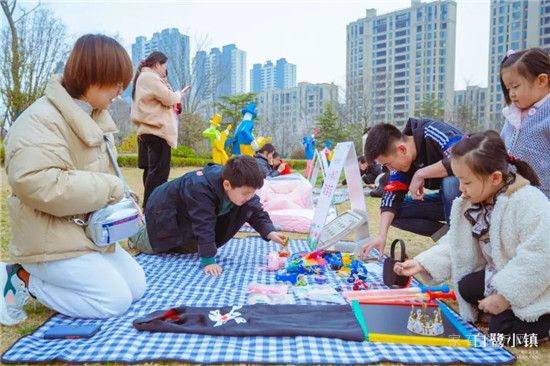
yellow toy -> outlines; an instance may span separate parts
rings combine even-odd
[[[215,116],[211,119],[210,123],[210,127],[202,132],[202,136],[210,139],[212,150],[212,159],[214,163],[224,165],[229,158],[224,148],[225,142],[227,139],[232,126],[230,123],[222,133],[218,129],[220,125],[222,118],[221,114],[215,114]]]

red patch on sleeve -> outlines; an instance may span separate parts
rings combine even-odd
[[[395,181],[390,181],[384,188],[384,190],[388,192],[392,192],[399,191],[408,190],[409,186],[406,184],[401,182]]]

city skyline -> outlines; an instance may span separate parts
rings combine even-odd
[[[207,51],[214,47],[232,43],[247,53],[247,70],[251,69],[253,64],[283,58],[298,66],[297,82],[333,83],[345,89],[346,77],[346,24],[364,17],[368,8],[374,8],[381,14],[410,7],[411,1],[368,1],[320,2],[302,1],[298,3],[261,1],[257,2],[211,2],[179,1],[157,4],[142,2],[113,1],[92,3],[48,1],[41,3],[53,10],[66,25],[71,41],[81,35],[90,32],[99,32],[117,36],[129,51],[137,36],[149,36],[166,28],[178,28],[181,33],[190,37],[192,56],[200,49]],[[489,51],[489,1],[461,1],[457,3],[457,23],[455,89],[464,89],[469,85],[487,86],[487,63]],[[95,14],[93,22],[82,22],[83,15]],[[24,1],[23,6],[31,6],[36,2]],[[246,90],[250,90],[250,81],[247,74]],[[478,36],[486,33],[486,37]]]

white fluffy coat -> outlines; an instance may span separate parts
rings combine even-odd
[[[550,312],[550,203],[542,192],[529,184],[524,178],[518,175],[515,183],[503,194],[498,197],[492,214],[489,233],[492,249],[492,255],[497,271],[492,280],[492,284],[498,293],[504,296],[511,303],[511,309],[517,317],[525,321],[535,321],[542,315]],[[436,283],[451,279],[456,292],[460,313],[467,321],[477,321],[478,309],[465,301],[458,293],[458,281],[468,274],[483,269],[486,263],[476,239],[472,235],[472,226],[465,217],[464,212],[473,205],[459,196],[453,203],[451,214],[451,226],[449,232],[439,240],[439,244],[422,253],[415,258],[430,274],[428,281]]]

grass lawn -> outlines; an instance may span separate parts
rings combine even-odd
[[[30,301],[26,308],[29,319],[22,324],[11,327],[0,326],[0,354],[4,352],[20,337],[31,333],[54,313],[36,301]],[[7,214],[6,199],[10,192],[3,166],[0,173],[1,190],[0,195],[0,260],[4,261],[8,259],[7,248],[11,235]],[[517,365],[529,365],[542,366],[548,365],[550,358],[550,342],[546,342],[535,348],[526,349],[521,347],[510,349],[518,358]],[[396,238],[404,239],[407,244],[407,253],[411,258],[434,244],[430,239],[392,228],[389,234],[389,243]],[[135,168],[122,168],[123,172],[130,187],[141,196],[143,195],[142,171]],[[379,220],[378,213],[379,199],[368,197],[367,202],[369,213],[369,226],[372,234],[377,232]],[[173,168],[170,175],[171,179],[197,168]],[[349,201],[338,206],[338,211],[342,212],[350,207]],[[304,234],[289,234],[292,239],[306,238]],[[244,236],[248,234],[240,233],[236,236]],[[388,244],[386,249],[390,249]]]

